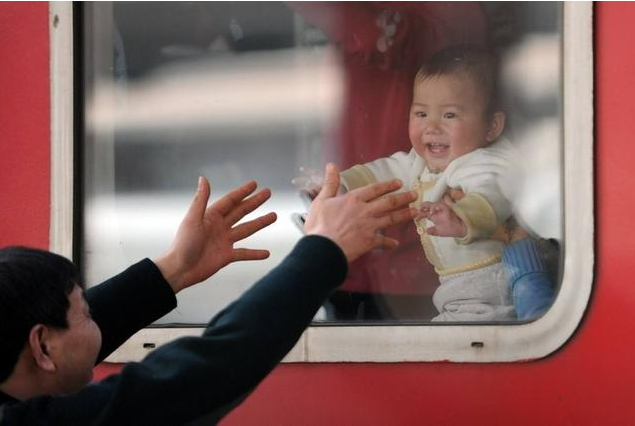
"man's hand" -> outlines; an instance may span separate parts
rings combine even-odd
[[[420,217],[428,219],[434,223],[434,226],[427,228],[426,233],[433,236],[463,238],[467,233],[467,227],[463,221],[459,218],[445,202],[425,202],[421,204],[420,213]]]
[[[349,263],[374,248],[392,249],[398,247],[398,240],[381,235],[380,231],[392,225],[411,220],[417,215],[418,211],[406,207],[417,198],[414,191],[396,194],[386,195],[400,188],[402,184],[399,180],[377,183],[356,189],[343,195],[337,196],[339,185],[339,170],[335,165],[329,164],[326,168],[326,175],[322,189],[315,199],[311,206],[304,228],[307,234],[321,235],[330,238],[341,248]]]
[[[270,253],[266,250],[240,249],[232,247],[235,243],[248,237],[276,221],[276,213],[270,213],[236,226],[237,222],[260,206],[270,197],[271,193],[267,188],[250,197],[246,198],[256,190],[257,184],[251,181],[233,190],[211,205],[207,206],[210,194],[210,187],[206,178],[200,176],[196,195],[180,225],[171,247],[164,255],[156,259],[155,263],[176,294],[181,290],[206,279],[231,262],[245,260],[259,260],[267,258]]]

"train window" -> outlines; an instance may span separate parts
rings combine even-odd
[[[231,265],[204,284],[179,294],[178,308],[133,338],[109,360],[131,360],[174,336],[193,333],[285,256],[303,234],[292,218],[307,209],[301,190],[319,181],[319,171],[328,160],[339,163],[348,189],[370,180],[394,175],[420,192],[422,201],[437,202],[449,188],[463,188],[448,213],[459,225],[458,231],[433,216],[387,231],[402,242],[396,252],[373,252],[351,265],[346,282],[330,296],[287,361],[507,361],[542,357],[560,347],[577,327],[589,298],[592,266],[592,93],[591,6],[551,2],[413,3],[395,5],[370,3],[186,2],[100,2],[83,4],[75,16],[81,20],[76,71],[81,76],[82,102],[79,157],[83,211],[78,251],[86,282],[97,283],[139,259],[158,255],[169,243],[201,174],[208,177],[215,197],[251,178],[274,193],[267,208],[278,213],[277,223],[247,240],[244,245],[268,248],[273,255],[266,261]],[[513,263],[536,262],[544,294],[529,301],[522,291],[528,285]],[[515,253],[505,247],[526,234],[535,242]],[[448,236],[432,237],[425,229],[433,225]]]

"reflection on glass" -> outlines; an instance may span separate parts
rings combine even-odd
[[[87,3],[84,13],[85,144],[83,264],[87,282],[96,283],[143,257],[153,257],[167,247],[194,190],[199,174],[209,177],[214,197],[252,178],[273,190],[268,209],[278,212],[279,222],[243,243],[269,249],[273,255],[266,261],[231,265],[204,284],[179,294],[179,308],[158,323],[202,324],[284,258],[301,235],[290,216],[306,209],[290,179],[298,176],[300,168],[320,170],[327,161],[335,161],[344,169],[413,148],[413,125],[409,123],[414,80],[422,62],[448,46],[467,43],[494,50],[501,59],[500,85],[506,119],[503,135],[519,151],[521,178],[503,181],[502,193],[516,219],[526,230],[547,240],[562,241],[560,7],[557,3],[409,3],[398,5],[359,3],[134,3]],[[429,321],[442,310],[437,271],[432,266],[414,222],[388,231],[402,243],[394,253],[372,252],[352,265],[346,283],[334,292],[316,316],[316,321]],[[548,252],[551,283],[557,283],[560,257],[557,244],[540,242],[540,254]],[[512,305],[508,316],[471,319],[478,321],[514,321]],[[466,263],[450,253],[445,253],[456,264]],[[442,143],[431,148],[441,155]],[[471,321],[463,317],[449,321]]]

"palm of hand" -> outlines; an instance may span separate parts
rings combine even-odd
[[[189,281],[197,282],[207,278],[234,260],[234,242],[231,237],[231,227],[221,213],[209,207],[206,212],[203,220],[191,227],[184,230],[184,239],[189,240],[191,244],[183,250],[183,263],[188,269]]]
[[[179,228],[172,246],[168,252],[159,262],[160,268],[176,292],[206,279],[231,262],[242,260],[258,260],[268,258],[269,252],[265,250],[234,248],[234,243],[244,239],[274,222],[277,218],[273,212],[241,224],[236,225],[241,219],[264,203],[271,195],[269,190],[265,189],[249,197],[256,188],[256,182],[249,182],[230,192],[207,208],[210,191],[208,181],[202,179],[197,194]]]

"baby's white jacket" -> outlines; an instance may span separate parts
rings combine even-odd
[[[403,190],[415,189],[420,195],[412,207],[418,208],[423,201],[439,202],[448,188],[461,188],[466,195],[452,206],[452,210],[463,220],[468,230],[467,235],[461,239],[429,236],[424,229],[432,224],[424,219],[415,222],[427,257],[441,276],[445,275],[469,271],[500,262],[503,244],[489,239],[496,228],[511,216],[514,207],[504,195],[501,186],[507,187],[509,182],[514,179],[519,165],[515,146],[505,138],[500,138],[491,145],[476,150],[453,160],[442,173],[431,173],[424,161],[412,148],[409,153],[401,152],[361,165],[357,165],[341,173],[341,184],[349,190],[374,182],[397,178],[403,182]]]

